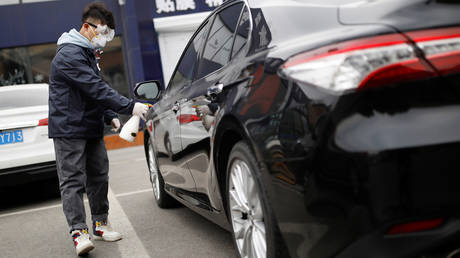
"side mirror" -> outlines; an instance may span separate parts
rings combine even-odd
[[[153,81],[148,81],[137,83],[134,89],[134,94],[136,98],[143,100],[156,101],[160,97],[162,90],[160,82],[155,80],[151,80]]]

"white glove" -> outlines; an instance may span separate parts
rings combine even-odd
[[[132,114],[138,116],[145,121],[146,120],[145,115],[146,114],[148,110],[148,106],[139,102],[136,102],[133,109]]]
[[[112,128],[111,130],[114,132],[116,132],[120,129],[121,125],[120,120],[117,118],[115,118],[111,120],[111,124]]]
[[[213,114],[212,113],[208,106],[206,105],[201,105],[196,108],[196,111],[197,115],[201,117],[202,116],[209,115]]]

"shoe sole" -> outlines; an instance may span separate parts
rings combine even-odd
[[[93,236],[93,239],[99,241],[113,242],[118,241],[122,239],[122,236],[118,237],[107,237]]]
[[[80,256],[84,255],[88,253],[92,250],[94,249],[94,245],[92,243],[88,243],[86,246],[82,247],[79,251],[77,249],[77,255]]]

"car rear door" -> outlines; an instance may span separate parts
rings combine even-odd
[[[183,119],[180,121],[181,131],[181,140],[188,166],[197,186],[197,195],[202,203],[212,208],[216,208],[209,199],[210,191],[216,190],[212,187],[211,148],[211,137],[215,121],[215,114],[218,108],[208,93],[211,91],[218,92],[224,87],[232,82],[238,77],[239,72],[230,62],[232,54],[232,47],[236,48],[235,53],[245,45],[242,41],[246,41],[248,34],[246,30],[246,39],[239,36],[239,41],[234,45],[235,38],[238,25],[244,4],[241,2],[237,2],[228,6],[214,15],[210,29],[204,48],[203,53],[200,59],[200,64],[194,82],[184,92],[184,97],[186,100],[181,107],[181,115]],[[209,112],[201,113],[196,111],[201,107],[209,108]],[[247,8],[246,10],[246,22],[247,20]]]
[[[157,153],[158,164],[164,180],[167,187],[172,187],[185,190],[184,193],[196,191],[195,183],[190,173],[186,163],[183,161],[184,157],[183,149],[180,137],[180,124],[184,119],[181,115],[180,107],[185,101],[184,91],[190,84],[198,66],[198,58],[199,52],[202,46],[203,36],[207,31],[206,21],[197,31],[192,38],[184,51],[172,76],[168,86],[162,98],[154,108],[157,115],[153,118],[154,138],[153,143]]]

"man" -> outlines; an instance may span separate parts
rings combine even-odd
[[[107,226],[107,220],[109,205],[107,197],[108,191],[108,159],[103,138],[104,120],[107,124],[111,123],[114,130],[120,129],[120,123],[115,112],[137,115],[143,118],[148,108],[143,103],[136,103],[120,95],[114,90],[101,78],[96,58],[95,51],[105,46],[106,42],[112,40],[114,33],[114,21],[112,13],[101,3],[93,3],[86,7],[82,16],[82,25],[79,32],[73,29],[59,38],[57,52],[51,64],[49,99],[49,136],[54,142],[63,210],[66,217],[75,246],[77,255],[82,255],[92,250],[94,246],[88,233],[85,210],[82,195],[86,191],[90,206],[94,239],[106,241],[116,241],[122,238],[121,234],[110,230]]]

